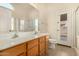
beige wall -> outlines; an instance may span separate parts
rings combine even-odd
[[[48,16],[48,31],[51,37],[55,39],[56,39],[57,35],[57,26],[58,28],[57,21],[58,23],[57,19],[57,15],[56,12],[58,11],[56,11],[52,9],[51,9]]]
[[[50,5],[48,6],[47,5],[44,5],[44,6],[41,5],[41,6],[38,6],[38,10],[39,10],[39,30],[40,32],[48,32],[52,38],[56,38],[57,37],[57,14],[56,15],[57,11],[56,8],[54,10],[52,6],[50,7]],[[40,4],[39,4],[40,5]]]
[[[74,24],[75,20],[75,10],[79,5],[79,4],[36,4],[36,7],[37,5],[39,12],[40,10],[40,15],[39,19],[41,20],[41,24],[43,21],[44,23],[39,25],[40,27],[41,32],[48,32],[52,38],[58,39],[58,35],[60,35],[58,33],[60,32],[57,32],[57,29],[59,29],[59,25],[56,23],[59,22],[58,15],[59,17],[59,12],[67,10],[69,10],[69,16],[70,14],[69,19],[68,25],[72,27],[69,27],[68,31],[69,29],[71,33],[69,33],[69,38],[74,40],[70,40],[73,42],[69,44],[73,45],[71,46],[75,46],[76,42],[75,44],[75,22]],[[77,26],[78,26],[78,25],[77,24]]]
[[[37,7],[38,10],[39,10],[40,14],[39,15],[40,24],[39,27],[41,32],[48,32],[52,38],[58,39],[58,32],[57,32],[57,29],[58,29],[59,25],[56,23],[59,22],[58,16],[59,16],[58,12],[61,12],[61,10],[64,10],[65,11],[66,9],[71,10],[70,14],[72,15],[72,17],[70,16],[70,18],[72,19],[71,25],[72,24],[72,27],[73,29],[71,30],[72,31],[73,40],[75,37],[74,37],[74,31],[76,30],[74,29],[74,21],[75,19],[74,19],[74,11],[72,12],[72,10],[75,10],[79,4],[51,4],[50,2],[49,4],[35,4]],[[72,14],[73,14],[73,15]],[[74,19],[74,20],[73,19]],[[71,34],[71,33],[70,33]]]

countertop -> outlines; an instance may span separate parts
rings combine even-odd
[[[43,36],[48,35],[48,33],[37,33],[39,34],[34,34],[29,36],[25,36],[21,37],[23,36],[12,39],[0,39],[0,51],[1,51],[8,48],[21,44],[28,41],[33,40],[36,38]]]

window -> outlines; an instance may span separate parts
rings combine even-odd
[[[35,19],[35,31],[39,32],[38,31],[38,19]]]
[[[20,30],[23,31],[24,29],[24,20],[20,20]]]
[[[62,21],[66,21],[67,19],[67,14],[61,14],[60,19]]]
[[[14,18],[12,18],[11,21],[11,30],[14,30]]]

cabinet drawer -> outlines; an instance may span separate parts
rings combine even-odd
[[[27,48],[28,50],[36,46],[38,46],[38,39],[33,39],[35,40],[32,40],[28,42],[27,43]]]
[[[26,52],[26,44],[24,43],[25,44],[21,44],[17,46],[9,48],[0,52],[0,55],[3,56],[17,56],[22,53],[25,52]]]
[[[27,56],[37,56],[38,54],[38,46],[37,46],[35,47],[34,47],[27,51]]]

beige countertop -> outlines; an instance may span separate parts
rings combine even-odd
[[[19,44],[22,44],[23,43],[34,39],[45,35],[48,35],[48,33],[39,33],[37,34],[33,34],[29,36],[25,36],[21,37],[23,36],[12,39],[0,39],[0,51],[1,51],[8,48],[15,46]]]

